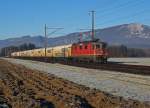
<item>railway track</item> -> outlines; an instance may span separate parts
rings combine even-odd
[[[109,62],[106,64],[95,63],[79,62],[75,62],[59,61],[52,61],[48,58],[43,58],[44,57],[40,58],[20,58],[18,59],[32,60],[44,62],[55,63],[60,63],[60,64],[73,66],[82,67],[94,69],[99,69],[112,71],[121,72],[133,74],[144,75],[150,75],[150,66],[138,65],[122,64],[114,62]]]
[[[145,75],[150,75],[150,66],[136,65],[121,64],[113,63],[112,62],[107,64],[96,64],[88,63],[90,64],[86,63],[79,63],[65,62],[60,62],[61,64],[74,66],[81,67],[96,69],[99,69],[112,71],[121,72],[134,74]]]

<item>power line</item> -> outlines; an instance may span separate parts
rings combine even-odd
[[[105,15],[106,13],[106,15],[111,13],[115,10],[117,10],[129,7],[130,6],[132,6],[133,8],[133,5],[135,9],[136,5],[137,7],[139,3],[140,4],[144,1],[142,0],[140,1],[134,2],[136,1],[133,2],[129,1],[123,4],[121,4],[117,6],[110,8],[106,11],[100,12],[98,10],[98,14],[99,14]]]
[[[45,36],[45,43],[44,41],[45,45],[45,57],[48,55],[46,55],[47,43],[48,45],[47,41],[47,37],[55,33],[59,30],[60,30],[65,28],[57,28],[59,27],[55,28],[51,28],[49,27],[45,24],[44,30]],[[49,29],[53,30],[51,33],[47,34],[47,30]]]
[[[135,5],[135,3],[139,3],[143,1],[143,0],[135,2],[136,1],[132,1],[132,2],[130,0],[124,3],[119,4],[109,8],[102,10],[104,11],[95,10],[99,13],[103,13],[111,11],[116,8],[117,9],[131,5],[132,5],[133,2]]]
[[[116,6],[118,6],[117,1],[118,1],[120,0],[115,0],[115,2],[113,0],[113,3],[110,3],[110,0],[108,4],[107,2],[108,5],[107,6],[111,5],[110,6],[109,8],[105,6],[105,8],[101,9],[96,8],[95,10],[98,12],[103,12],[111,9],[112,7],[113,9],[113,5],[111,4],[115,3],[115,7]],[[104,5],[105,5],[105,4],[104,3]],[[120,4],[119,3],[119,5],[120,5]]]
[[[93,10],[88,12],[90,12],[89,16],[90,14],[91,16],[91,29],[83,29],[84,28],[80,29],[78,30],[88,30],[89,31],[90,30],[92,32],[91,37],[92,40],[94,40],[95,36],[95,11]],[[80,38],[80,42],[81,40],[82,35]]]
[[[148,13],[149,10],[142,10],[142,11],[130,14],[130,15],[123,16],[109,20],[102,23],[97,24],[100,25],[102,25],[106,23],[112,22],[119,21],[123,19],[127,20],[131,19],[135,17],[137,17],[137,15],[142,14],[146,13],[144,12],[147,11]],[[117,20],[116,21],[116,19],[117,19]],[[118,21],[118,19],[119,19],[119,20]]]
[[[144,1],[143,0],[139,1],[136,2],[134,1],[134,2],[128,1],[126,3],[120,4],[115,6],[115,7],[111,7],[111,8],[109,8],[110,10],[107,11],[101,12],[101,14],[104,14],[105,15],[106,14],[107,15],[106,13],[110,13],[113,12],[113,10],[123,9],[122,8],[129,7],[129,6],[134,6],[134,9],[139,4]],[[105,22],[111,22],[113,20],[105,21]],[[101,25],[105,23],[100,23]],[[123,17],[121,17],[123,20],[124,16]],[[125,17],[129,17],[129,16],[125,16]],[[97,12],[100,13],[100,11]],[[111,9],[111,8],[113,8]],[[114,9],[112,10],[112,9]],[[133,4],[134,3],[134,4]],[[143,12],[143,11],[142,12]],[[133,16],[133,15],[132,15]],[[96,17],[97,18],[97,17]],[[115,19],[116,20],[116,19]]]

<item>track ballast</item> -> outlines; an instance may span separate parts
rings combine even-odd
[[[21,59],[32,60],[44,62],[53,63],[60,63],[60,64],[73,66],[82,67],[94,69],[99,69],[113,71],[127,73],[133,74],[144,75],[150,75],[150,66],[138,65],[123,64],[114,62],[108,62],[107,64],[93,63],[81,62],[63,61],[50,60],[49,58],[43,58],[45,57],[39,58],[35,58],[31,57],[33,58],[18,58]]]

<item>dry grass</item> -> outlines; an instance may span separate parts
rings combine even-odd
[[[37,71],[25,68],[24,66],[19,65],[15,65],[3,60],[0,60],[0,98],[3,103],[6,103],[10,105],[14,108],[40,108],[45,105],[45,106],[49,106],[51,108],[149,108],[150,106],[149,106],[144,103],[138,102],[139,101],[129,100],[127,101],[120,97],[115,97],[106,93],[97,90],[91,89],[88,88],[81,85],[78,85],[69,81],[59,78],[58,78],[53,75],[51,75]]]

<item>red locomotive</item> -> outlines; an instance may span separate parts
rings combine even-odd
[[[79,42],[77,43],[72,44],[71,50],[71,54],[74,60],[79,61],[95,62],[107,63],[105,62],[107,62],[107,58],[108,54],[106,50],[106,45],[108,45],[104,42],[100,42],[97,38],[96,40],[90,41]]]

